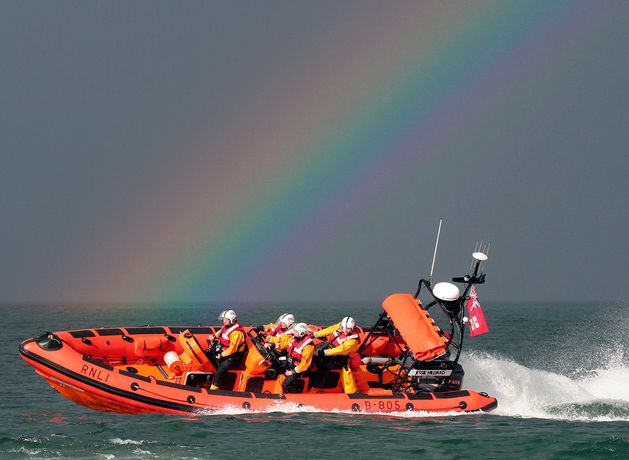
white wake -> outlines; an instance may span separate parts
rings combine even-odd
[[[219,416],[224,415],[250,415],[274,413],[282,413],[286,414],[305,413],[338,414],[346,414],[354,416],[382,416],[412,418],[420,418],[443,417],[469,415],[469,413],[451,411],[447,412],[427,412],[423,411],[403,412],[380,412],[376,411],[362,412],[354,412],[350,410],[325,410],[309,406],[287,402],[277,402],[276,404],[265,409],[261,410],[244,409],[237,406],[226,406],[219,409],[199,409],[196,414],[203,415]]]
[[[621,362],[611,361],[601,368],[588,371],[585,377],[575,378],[538,369],[531,369],[507,359],[483,353],[474,353],[462,358],[461,363],[465,370],[464,388],[487,392],[498,399],[498,408],[494,413],[498,415],[587,421],[629,421],[629,369]]]
[[[629,369],[619,360],[611,359],[601,368],[584,372],[585,377],[573,378],[557,373],[527,367],[505,358],[484,353],[472,353],[462,357],[461,362],[465,370],[464,389],[483,391],[498,399],[498,407],[492,414],[506,416],[597,422],[614,421],[629,421]],[[455,416],[470,415],[465,413],[456,412],[440,413],[418,412],[379,413],[375,412],[325,411],[311,407],[288,403],[276,403],[278,404],[262,411],[245,410],[239,407],[224,407],[218,410],[200,410],[200,415],[249,415],[279,412],[284,413],[324,412],[357,416],[372,416],[377,415],[412,418]]]

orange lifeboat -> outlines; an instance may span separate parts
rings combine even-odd
[[[441,359],[447,350],[447,339],[418,301],[409,294],[395,294],[384,300],[381,322],[386,322],[386,328],[379,323],[369,331],[358,328],[362,345],[358,353],[350,357],[344,369],[331,369],[322,381],[315,381],[312,374],[305,374],[300,393],[282,394],[282,370],[264,348],[252,327],[245,328],[247,355],[238,366],[229,370],[222,380],[220,390],[210,390],[215,368],[204,352],[209,346],[209,337],[217,332],[217,327],[177,327],[171,326],[86,329],[49,333],[23,341],[19,347],[20,354],[51,386],[68,399],[95,410],[128,413],[147,413],[200,414],[230,406],[253,410],[263,410],[287,404],[310,407],[324,411],[339,410],[389,413],[411,411],[446,412],[490,411],[498,405],[496,399],[481,392],[460,389],[462,374],[456,381],[456,367]],[[446,377],[429,388],[419,378],[427,372]],[[353,381],[354,389],[347,393],[347,378]]]

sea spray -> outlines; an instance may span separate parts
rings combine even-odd
[[[464,357],[461,361],[466,371],[464,386],[471,389],[482,389],[498,399],[498,408],[495,412],[496,415],[591,421],[629,421],[629,389],[625,383],[629,378],[629,368],[619,364],[615,367],[591,370],[585,378],[573,378],[560,374],[538,369],[529,368],[503,357],[485,353],[475,352]]]

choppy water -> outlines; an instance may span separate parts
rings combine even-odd
[[[18,357],[17,346],[22,339],[50,330],[121,325],[217,323],[214,318],[222,306],[94,306],[90,307],[28,306],[0,306],[6,328],[0,339],[0,351],[5,363],[5,386],[0,404],[3,422],[0,429],[0,458],[83,458],[104,459],[127,458],[231,458],[238,454],[245,458],[319,457],[333,451],[351,458],[578,458],[629,458],[629,304],[493,304],[483,305],[492,331],[488,335],[467,339],[463,362],[466,372],[464,387],[487,392],[499,398],[499,408],[491,414],[437,414],[400,413],[395,416],[357,413],[321,413],[298,407],[282,412],[252,413],[233,408],[196,418],[167,415],[130,416],[100,413],[78,406],[57,394]],[[309,305],[240,305],[242,323],[255,324],[272,320],[287,308],[307,322],[331,323],[350,312],[365,326],[376,320],[379,305]]]

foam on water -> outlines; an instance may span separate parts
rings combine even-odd
[[[586,377],[574,378],[563,375],[538,369],[531,369],[505,358],[484,353],[473,353],[460,360],[466,371],[464,384],[466,388],[484,391],[498,399],[498,409],[493,413],[498,415],[588,421],[629,421],[629,387],[626,383],[629,379],[629,368],[616,361],[612,360],[601,368],[588,371]]]
[[[471,353],[463,357],[461,362],[466,371],[464,388],[486,392],[498,399],[498,408],[492,413],[497,415],[564,420],[601,422],[606,421],[629,421],[629,370],[624,364],[625,349],[622,347],[604,352],[606,359],[598,369],[573,369],[572,372],[579,377],[564,375],[560,373],[526,367],[510,359],[486,353]],[[437,413],[424,412],[370,413],[346,411],[323,411],[317,408],[288,403],[278,403],[264,411],[253,411],[234,406],[213,410],[202,411],[200,415],[241,415],[278,412],[284,413],[325,412],[356,415],[376,415],[415,418],[454,416],[467,415],[459,412]]]
[[[141,445],[145,442],[142,440],[138,441],[136,440],[128,439],[114,438],[109,440],[112,444],[119,445]]]
[[[393,417],[416,418],[447,417],[469,415],[469,413],[451,411],[445,412],[434,412],[416,411],[410,412],[406,411],[400,412],[356,412],[349,410],[323,410],[315,407],[286,402],[284,403],[277,402],[272,406],[266,409],[260,410],[243,409],[237,406],[226,406],[216,410],[210,409],[202,409],[198,411],[198,415],[209,416],[246,415],[272,413],[282,413],[286,414],[305,413],[347,414],[354,416],[384,416]]]

